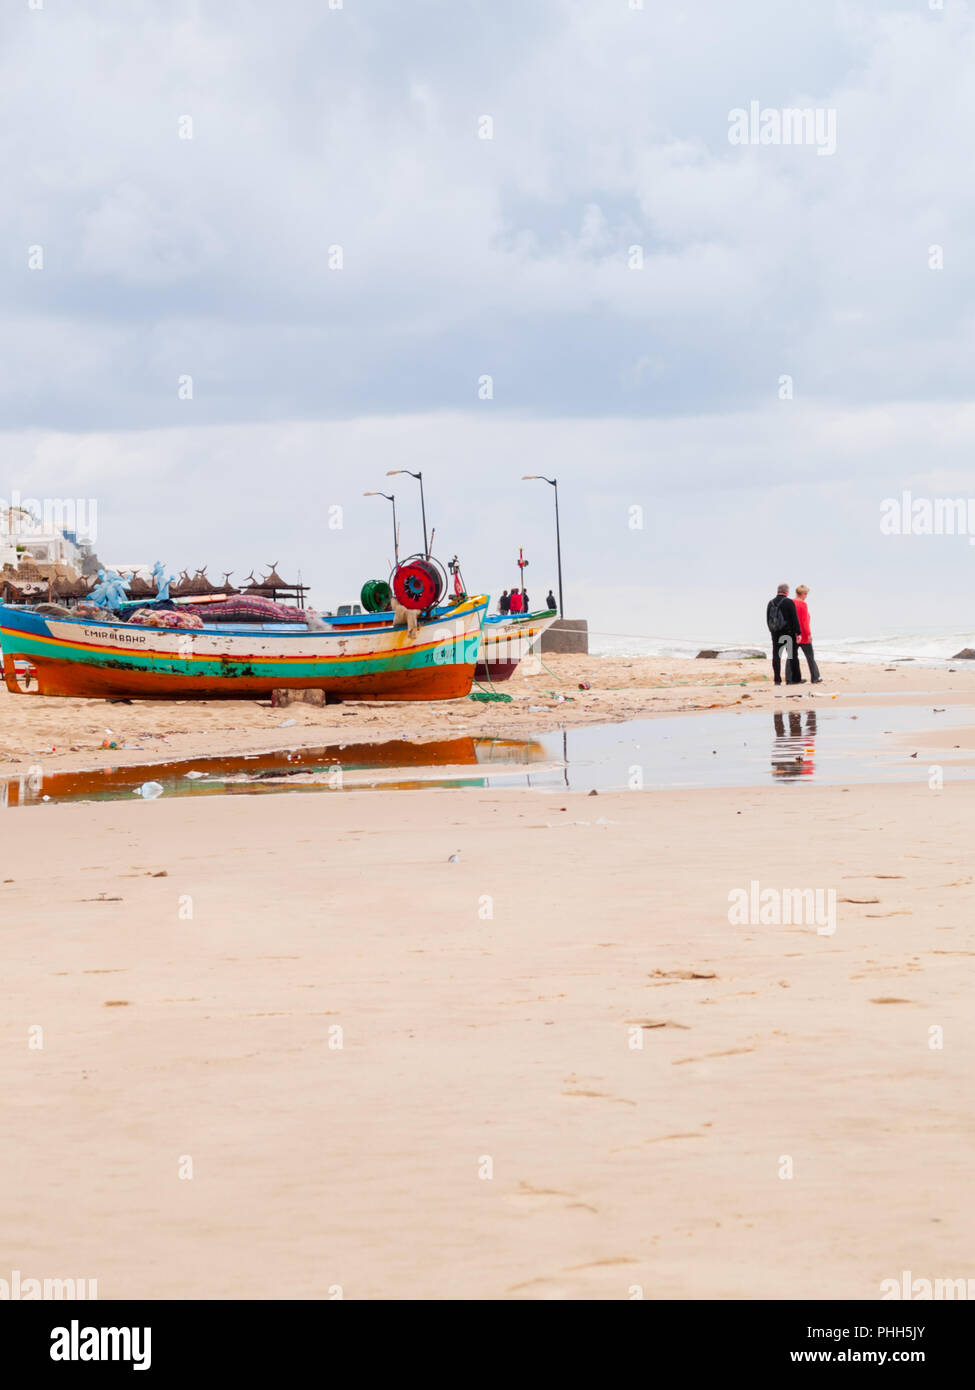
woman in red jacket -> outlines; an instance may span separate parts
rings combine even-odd
[[[800,624],[800,633],[798,643],[801,650],[805,655],[808,666],[811,683],[821,683],[821,676],[815,659],[811,636],[810,619],[806,598],[809,591],[808,586],[801,585],[796,588],[795,604]]]

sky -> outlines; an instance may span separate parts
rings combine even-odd
[[[0,15],[0,350],[0,495],[95,499],[100,557],[244,577],[275,560],[286,579],[300,572],[320,607],[354,600],[364,579],[386,576],[392,556],[389,505],[364,491],[395,488],[405,553],[421,547],[417,483],[387,469],[423,470],[435,553],[460,556],[468,589],[497,593],[514,582],[522,545],[533,603],[556,582],[552,489],[522,474],[558,476],[566,609],[603,633],[761,641],[766,601],[780,581],[808,584],[817,637],[973,627],[970,599],[975,550],[967,535],[883,534],[884,500],[975,496],[973,376],[975,12],[959,0],[789,1],[509,0],[10,0]],[[784,143],[774,126],[783,109],[809,110],[833,138]],[[746,112],[757,143],[734,142],[735,112]]]

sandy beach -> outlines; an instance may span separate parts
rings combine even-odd
[[[459,1299],[879,1298],[884,1278],[966,1276],[974,1231],[969,1198],[974,890],[967,833],[975,787],[958,781],[937,792],[915,785],[611,793],[445,790],[43,806],[11,811],[2,819],[6,1134],[0,1202],[9,1266],[31,1276],[97,1279],[99,1297]],[[51,740],[50,764],[92,766],[105,726],[148,749],[168,738],[163,757],[347,738],[432,737],[457,725],[514,732],[678,710],[690,711],[779,700],[759,663],[649,662],[554,658],[547,672],[511,683],[512,705],[302,707],[104,705],[0,696],[6,761],[31,758]],[[877,699],[971,702],[968,672],[836,667],[796,702]],[[835,932],[804,923],[732,925],[728,895],[752,884],[835,892]],[[578,696],[563,706],[538,694],[546,689]]]
[[[710,1378],[755,1365],[918,1364],[953,1375],[970,1348],[955,1302],[975,1300],[975,866],[975,524],[968,192],[975,3],[659,5],[650,0],[243,4],[22,0],[5,8],[4,464],[0,471],[0,1308],[12,1300],[14,1364],[106,1362],[181,1376],[192,1359],[223,1374],[320,1375],[324,1358],[307,1325],[317,1302],[527,1302],[645,1300],[653,1351]]]

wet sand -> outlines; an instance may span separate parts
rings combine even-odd
[[[878,1298],[886,1277],[968,1277],[974,1227],[970,1198],[975,888],[969,845],[975,786],[949,780],[942,792],[915,785],[581,794],[475,789],[38,806],[3,813],[2,920],[5,1134],[0,1160],[0,1219],[9,1267],[28,1277],[97,1278],[101,1298],[475,1298]],[[545,727],[754,700],[756,708],[857,698],[857,690],[956,704],[970,700],[969,672],[839,668],[817,692],[688,685],[706,663],[609,663],[565,658],[548,663],[561,679],[519,678],[515,706],[381,707],[121,706],[0,696],[4,745],[19,759],[70,727],[78,752],[50,756],[68,767],[121,759],[93,748],[105,725],[170,757],[326,739],[329,728],[359,740]],[[836,933],[820,935],[815,924],[732,926],[728,894],[751,885],[836,892]],[[531,713],[542,688],[567,690],[598,671],[592,698]],[[709,679],[761,674],[754,663],[706,664]]]
[[[818,686],[773,687],[768,662],[546,656],[534,671],[523,662],[513,678],[495,688],[514,697],[512,702],[483,704],[468,699],[430,703],[356,703],[318,708],[300,703],[277,709],[258,702],[202,702],[110,704],[104,701],[13,696],[0,686],[0,775],[38,761],[45,769],[102,767],[305,746],[341,741],[451,738],[460,735],[494,738],[522,738],[561,727],[714,709],[813,708],[831,703],[927,703],[932,695],[955,704],[975,702],[975,663],[959,663],[957,670],[851,665],[824,666],[824,683]],[[100,748],[105,740],[119,744],[117,751]]]

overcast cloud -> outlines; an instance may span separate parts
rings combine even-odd
[[[973,199],[969,149],[975,124],[975,17],[966,3],[713,0],[687,6],[625,0],[347,0],[333,11],[326,0],[44,0],[41,10],[15,0],[0,17],[2,406],[5,495],[96,496],[102,556],[246,571],[271,559],[311,580],[322,605],[350,598],[389,558],[386,504],[360,498],[391,466],[423,467],[441,554],[460,551],[469,585],[494,591],[512,582],[518,545],[527,546],[537,598],[554,579],[550,489],[519,481],[523,472],[559,473],[569,607],[601,630],[760,638],[764,601],[780,578],[810,583],[821,634],[969,625],[974,550],[963,537],[881,537],[880,501],[899,492],[972,494]],[[729,144],[729,112],[751,104],[835,111],[836,147]],[[414,483],[398,478],[406,543],[417,543]],[[343,507],[343,529],[329,530],[328,506]]]

